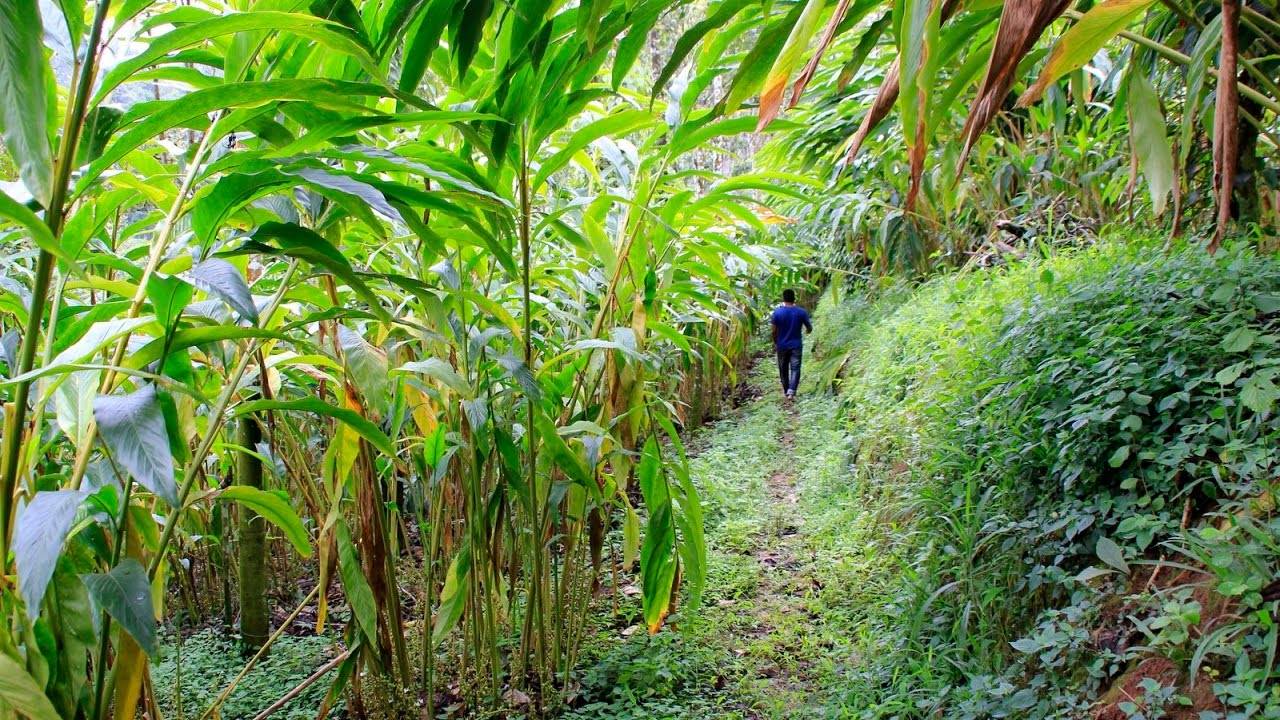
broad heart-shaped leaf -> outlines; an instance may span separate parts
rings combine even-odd
[[[163,415],[154,386],[147,385],[132,394],[120,396],[99,396],[94,403],[94,413],[101,436],[117,462],[130,472],[136,481],[176,508],[179,503],[174,475],[174,465]]]
[[[156,624],[151,594],[151,587],[145,568],[135,558],[126,558],[108,573],[85,574],[81,577],[96,607],[104,609],[119,623],[148,655],[155,654]]]
[[[1130,72],[1128,101],[1130,114],[1130,129],[1133,150],[1138,160],[1138,165],[1146,179],[1153,205],[1153,212],[1157,217],[1163,213],[1175,179],[1173,151],[1168,138],[1165,120],[1160,107],[1160,101],[1144,72],[1137,68]]]
[[[27,608],[28,617],[34,621],[40,610],[40,605],[54,572],[66,535],[75,519],[79,506],[88,493],[74,490],[38,492],[18,517],[14,534],[13,549],[17,568],[19,589]]]
[[[0,702],[29,720],[59,720],[59,715],[41,688],[24,668],[7,655],[0,653]]]
[[[1280,390],[1271,379],[1267,377],[1261,372],[1256,372],[1246,380],[1239,396],[1241,404],[1256,413],[1269,412],[1280,397]]]
[[[20,176],[28,191],[45,207],[49,205],[52,189],[52,154],[48,139],[49,135],[46,94],[48,68],[42,44],[42,24],[37,0],[0,0],[0,132],[9,155],[17,164]]]
[[[1033,85],[1028,88],[1017,101],[1018,106],[1024,107],[1037,101],[1048,86],[1067,74],[1083,66],[1092,59],[1103,46],[1122,30],[1143,10],[1155,0],[1108,0],[1095,5],[1087,12],[1057,40],[1041,73]]]
[[[229,262],[220,258],[210,258],[192,267],[187,276],[196,287],[221,299],[242,318],[257,325],[259,319],[259,314],[245,279],[237,268]]]
[[[301,557],[310,557],[312,553],[310,538],[300,519],[286,498],[277,493],[243,485],[233,485],[223,490],[220,495],[220,499],[237,502],[251,509],[280,529]]]
[[[1126,574],[1129,572],[1129,567],[1125,559],[1122,548],[1110,538],[1103,537],[1098,540],[1096,547],[1096,555],[1106,564]]]

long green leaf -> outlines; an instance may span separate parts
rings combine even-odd
[[[281,530],[300,556],[305,558],[311,556],[313,550],[309,536],[301,521],[287,499],[278,493],[259,489],[245,485],[231,485],[220,492],[219,499],[236,502],[249,508]]]
[[[666,84],[675,73],[688,55],[703,37],[714,30],[724,25],[745,8],[757,2],[757,0],[725,0],[707,17],[683,33],[674,46],[666,63],[657,76],[651,94],[651,98],[656,98],[662,91]]]
[[[778,56],[775,60],[763,84],[758,112],[758,130],[763,130],[775,117],[781,106],[785,90],[792,74],[799,65],[804,52],[816,31],[826,0],[807,0],[804,9],[789,34]]]
[[[314,231],[292,223],[269,222],[262,225],[253,234],[254,242],[235,252],[254,251],[272,253],[277,252],[309,262],[326,270],[341,279],[368,303],[371,310],[387,321],[392,320],[382,305],[379,297],[356,273],[343,254],[323,237]],[[279,249],[265,244],[263,240],[272,240],[278,245]]]
[[[394,444],[374,423],[352,410],[331,405],[315,398],[307,398],[296,400],[281,400],[267,399],[251,401],[237,405],[231,413],[236,417],[247,414],[273,410],[309,412],[334,418],[342,422],[360,435],[386,456],[396,455]]]
[[[1157,95],[1144,73],[1136,68],[1130,71],[1128,101],[1129,105],[1131,142],[1141,170],[1147,182],[1155,216],[1163,213],[1175,179],[1173,152],[1167,134],[1167,128]]]
[[[332,105],[350,111],[363,108],[355,100],[386,96],[389,91],[377,85],[325,79],[289,79],[227,84],[193,92],[171,101],[162,101],[131,109],[124,119],[129,122],[125,130],[104,150],[103,155],[90,165],[77,184],[77,194],[81,193],[105,170],[145,143],[150,142],[167,130],[197,121],[203,122],[209,113],[230,108],[259,107],[266,104],[287,101]]]
[[[62,247],[53,236],[48,226],[28,208],[12,199],[5,192],[0,192],[0,217],[8,218],[26,230],[29,236],[37,247],[49,253],[64,263],[70,269],[79,275],[83,275],[81,268],[74,260]]]
[[[52,193],[52,154],[50,146],[46,94],[46,78],[49,73],[41,40],[43,32],[37,0],[0,0],[0,132],[9,154],[17,164],[20,177],[30,193],[46,208],[49,204]]]
[[[104,76],[93,102],[95,106],[109,96],[112,91],[142,69],[171,57],[179,50],[200,44],[214,38],[244,32],[263,31],[284,32],[304,37],[326,48],[355,58],[371,76],[377,77],[379,73],[377,66],[369,52],[337,23],[308,14],[261,10],[216,16],[206,20],[179,27],[155,38],[142,52],[117,65]]]
[[[651,113],[632,109],[611,114],[590,123],[576,131],[559,151],[540,164],[531,186],[532,190],[536,191],[555,172],[563,167],[579,152],[598,139],[608,136],[620,136],[647,127],[653,126],[658,122]]]

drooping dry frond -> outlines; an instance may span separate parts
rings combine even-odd
[[[958,165],[962,167],[978,137],[995,116],[1014,82],[1019,64],[1048,27],[1069,6],[1069,0],[1012,0],[1004,4],[986,76],[970,109],[962,134],[964,145]]]

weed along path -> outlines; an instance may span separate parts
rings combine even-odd
[[[848,469],[849,443],[840,427],[838,399],[805,387],[794,402],[784,403],[776,386],[776,371],[770,357],[761,357],[745,379],[748,400],[690,438],[691,471],[705,505],[709,568],[704,604],[699,610],[673,615],[668,629],[650,638],[627,617],[600,632],[588,647],[574,709],[566,718],[810,718],[840,716],[842,677],[858,662],[854,648],[860,558],[856,535],[866,524]]]

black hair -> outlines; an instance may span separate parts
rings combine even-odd
[[[790,303],[794,303],[796,297],[795,292],[792,288],[784,289],[782,296],[783,302]]]

